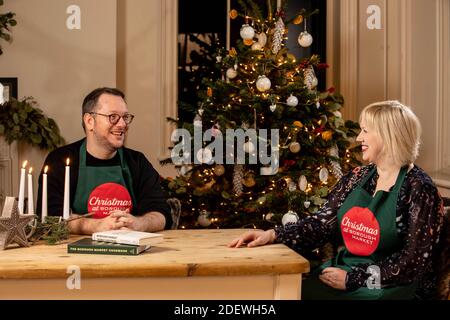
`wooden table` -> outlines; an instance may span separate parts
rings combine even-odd
[[[79,254],[67,254],[67,243],[77,240],[81,236],[75,236],[61,244],[54,246],[43,244],[36,244],[28,248],[11,248],[0,252],[0,299],[185,299],[300,299],[301,274],[309,271],[309,262],[283,244],[277,244],[253,248],[227,248],[226,244],[241,233],[243,229],[216,229],[212,230],[164,230],[165,240],[145,253],[137,256],[126,256]],[[80,272],[80,289],[74,288],[75,271],[78,267]]]

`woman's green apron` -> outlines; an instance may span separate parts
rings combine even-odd
[[[74,213],[81,214],[94,212],[94,218],[102,218],[108,215],[111,210],[127,210],[131,213],[132,208],[136,206],[136,203],[132,187],[132,181],[129,168],[124,160],[122,149],[118,149],[120,164],[115,166],[86,166],[86,141],[84,141],[80,148],[79,169],[77,186],[73,206]]]
[[[378,270],[377,263],[400,249],[401,241],[398,236],[396,222],[396,215],[397,199],[407,171],[406,165],[400,171],[392,191],[387,192],[380,190],[373,197],[363,188],[367,182],[376,172],[375,166],[371,171],[356,187],[349,195],[337,213],[337,217],[344,246],[333,259],[328,261],[315,270],[302,284],[302,293],[303,299],[411,299],[414,295],[417,284],[405,286],[388,287],[384,286],[379,276],[375,274],[373,281],[352,292],[334,289],[323,283],[318,276],[323,269],[329,267],[337,267],[349,271],[354,266],[361,264],[368,264],[372,266],[371,270]],[[377,278],[380,284],[377,288]]]

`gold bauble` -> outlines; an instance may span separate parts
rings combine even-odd
[[[249,175],[243,179],[243,183],[246,187],[250,188],[254,186],[255,186],[256,182],[253,176],[254,175]]]
[[[329,130],[322,132],[322,139],[326,141],[328,141],[332,139],[333,132]]]
[[[289,146],[289,150],[293,153],[298,153],[301,149],[301,147],[299,143],[297,142],[291,142]]]
[[[216,165],[213,170],[214,170],[214,174],[218,176],[220,176],[224,174],[225,172],[225,168],[224,166],[219,164],[220,165]]]
[[[244,39],[243,41],[245,45],[250,46],[253,44],[253,39]]]
[[[303,17],[304,16],[300,15],[298,16],[293,20],[293,24],[297,25],[302,23],[303,21]]]
[[[237,10],[233,9],[232,9],[229,14],[231,19],[235,19],[238,15],[238,14]]]

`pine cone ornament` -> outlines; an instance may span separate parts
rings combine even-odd
[[[242,182],[244,177],[244,169],[243,165],[236,165],[234,166],[233,179],[233,190],[236,195],[239,196],[243,193],[243,186]]]
[[[340,165],[337,161],[330,161],[331,165],[331,170],[333,174],[337,179],[341,179],[343,175],[341,166]],[[334,157],[339,158],[339,155],[337,146],[335,145],[329,149],[329,154]]]
[[[312,66],[309,66],[304,72],[304,83],[306,87],[310,90],[312,90],[317,86],[318,82],[318,80],[315,74],[314,70]]]
[[[272,51],[275,55],[276,54],[280,51],[283,40],[283,36],[285,28],[284,22],[283,21],[281,17],[280,17],[276,23],[273,38],[272,47]]]

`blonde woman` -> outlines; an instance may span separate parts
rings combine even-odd
[[[244,244],[251,247],[277,242],[283,243],[300,252],[317,248],[330,241],[338,241],[342,246],[335,257],[312,272],[302,285],[302,299],[411,299],[415,297],[430,297],[434,290],[435,279],[434,268],[437,244],[443,219],[443,209],[442,200],[431,178],[420,168],[414,164],[419,152],[421,129],[420,122],[410,108],[396,101],[385,101],[372,104],[364,108],[360,117],[361,131],[357,139],[361,144],[363,158],[369,165],[356,168],[337,183],[320,212],[295,223],[265,231],[251,231],[230,242],[229,247],[239,247]]]

